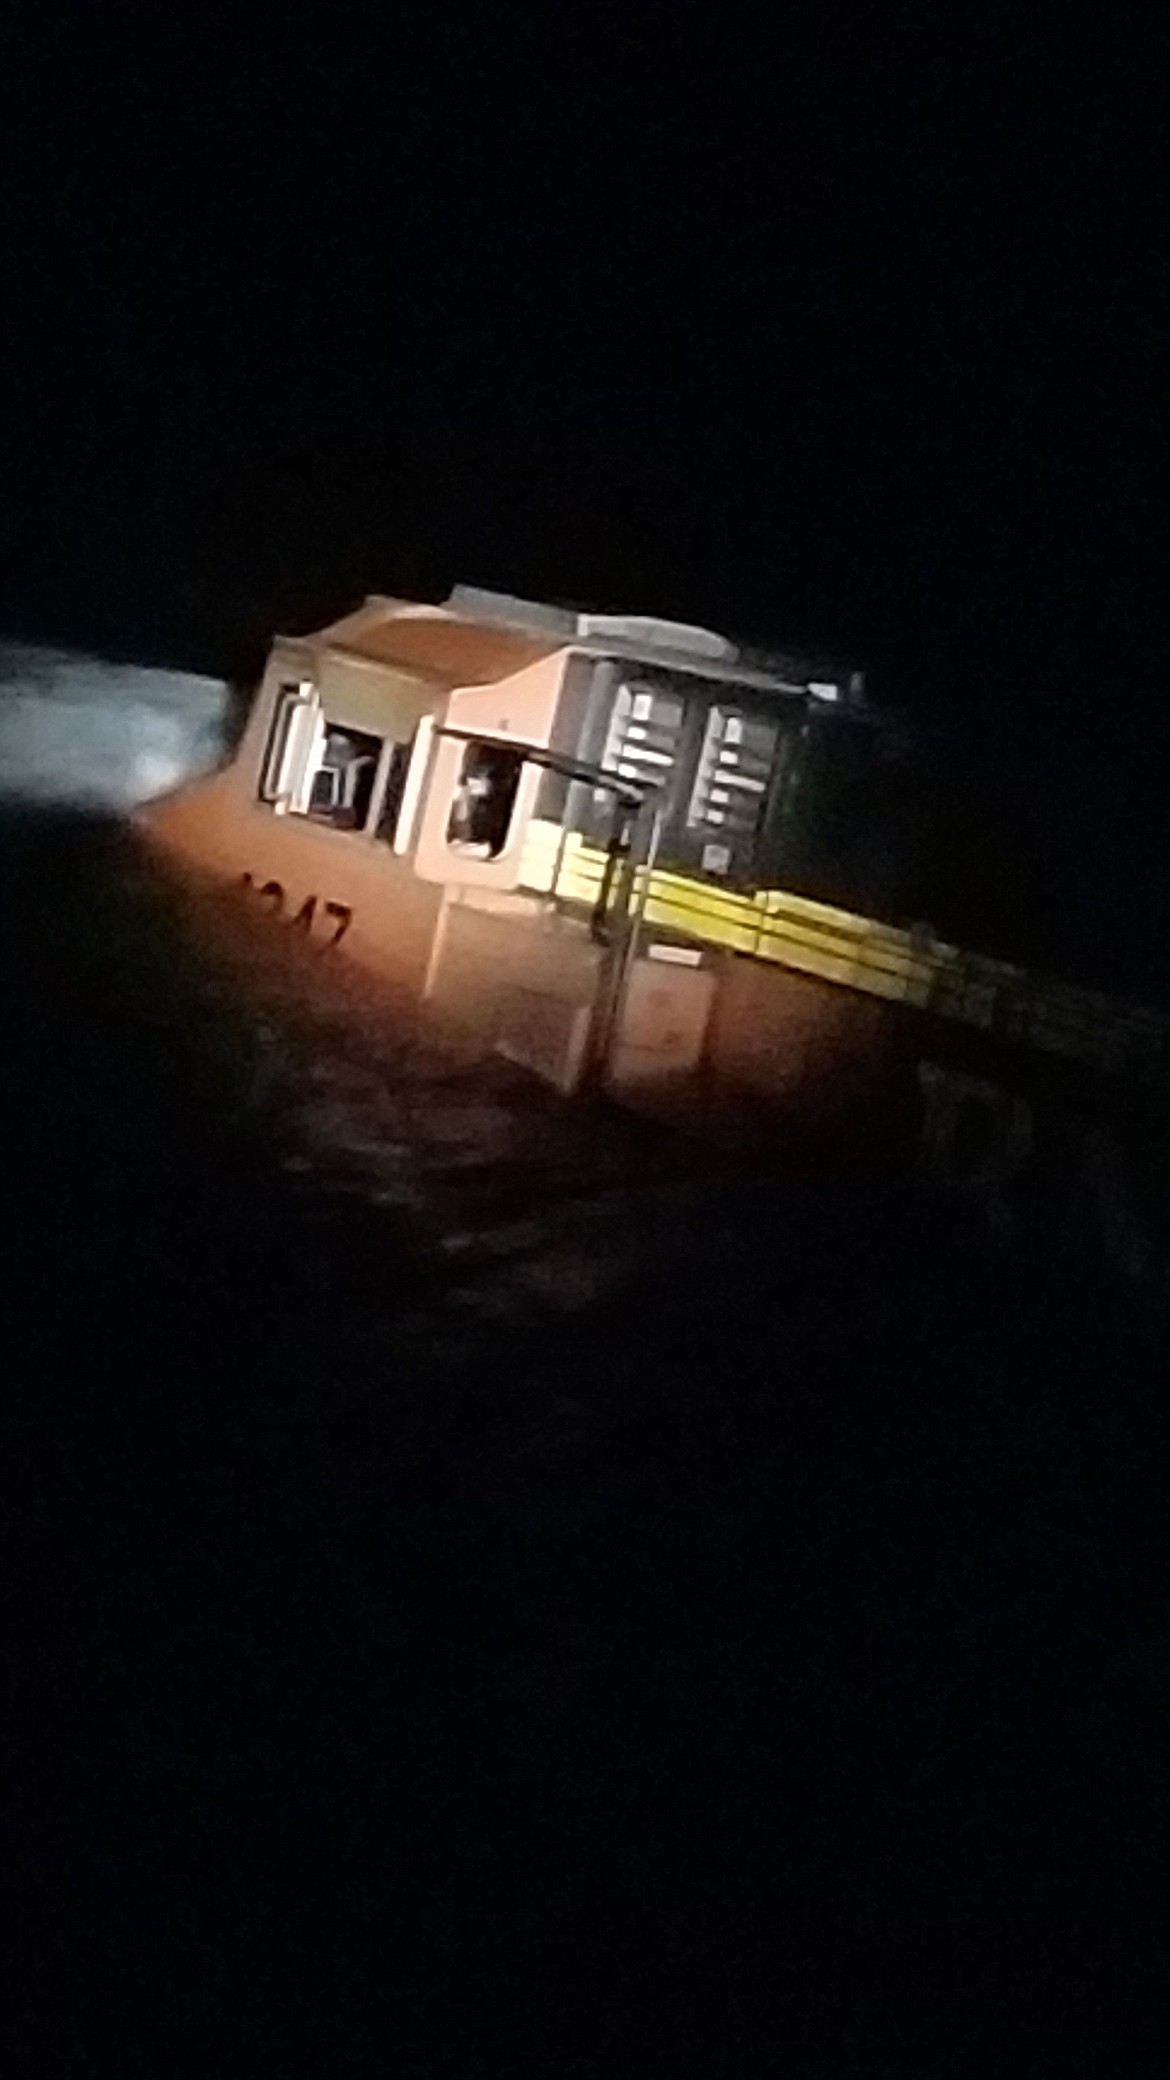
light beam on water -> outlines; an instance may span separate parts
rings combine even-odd
[[[225,749],[230,703],[229,688],[222,682],[195,674],[110,662],[77,653],[23,644],[0,644],[0,796],[56,805],[123,811],[217,765]]]

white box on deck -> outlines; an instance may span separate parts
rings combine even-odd
[[[715,992],[715,974],[711,968],[684,967],[641,957],[631,967],[622,1019],[611,1061],[610,1081],[618,1085],[658,1077],[672,1077],[696,1071],[701,1061]]]

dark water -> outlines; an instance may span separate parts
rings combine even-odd
[[[631,2074],[987,2075],[1013,2057],[1029,2071],[1132,2073],[1154,2065],[1164,1970],[1168,1682],[1162,1355],[1109,1300],[994,1252],[954,1214],[892,1184],[845,1191],[720,1170],[606,1114],[574,1116],[502,1077],[449,1076],[390,1035],[363,1055],[319,1009],[301,1026],[193,953],[177,912],[112,825],[38,816],[5,825],[6,1530],[10,1541],[10,1870],[19,1936],[9,2071]]]

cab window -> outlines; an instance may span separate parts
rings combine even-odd
[[[362,830],[368,818],[382,744],[380,737],[332,724],[326,719],[320,761],[312,774],[304,813],[316,820],[346,830]]]
[[[447,845],[466,856],[495,860],[507,843],[523,762],[522,754],[508,747],[471,743],[464,752],[447,826]]]

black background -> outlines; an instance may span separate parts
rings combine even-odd
[[[1162,2071],[1168,1723],[1164,1305],[1162,1249],[1058,1147],[1036,1159],[1036,1246],[1007,1252],[961,1201],[800,1175],[678,1180],[688,1149],[587,1114],[581,1146],[619,1145],[637,1188],[601,1194],[595,1229],[636,1266],[612,1299],[572,1306],[598,1243],[547,1254],[553,1206],[585,1189],[563,1109],[509,1084],[420,1085],[393,1032],[355,1099],[329,970],[304,1032],[247,938],[222,974],[198,959],[125,838],[29,817],[2,825],[8,1184],[2,1521],[13,1546],[10,1879],[19,1934],[13,2072],[398,2071],[426,2080],[671,2072],[890,2076]],[[749,38],[729,8],[285,16],[265,34],[211,8],[22,9],[6,18],[0,73],[6,214],[0,630],[224,672],[254,669],[273,627],[313,627],[370,589],[439,592],[456,579],[667,614],[872,660],[875,697],[971,738],[1034,817],[1034,847],[1007,853],[992,805],[969,845],[1029,903],[1043,880],[1095,940],[1128,931],[1127,973],[1146,986],[1170,937],[1160,858],[1167,730],[1159,675],[1162,56],[1123,6],[1033,29],[1023,9],[779,9]],[[382,1208],[341,1146],[317,1171],[297,1156],[323,1074],[347,1121],[420,1192]],[[465,1167],[450,1115],[493,1104],[510,1123],[507,1159]],[[1136,1109],[1126,1146],[1156,1171],[1165,1127]],[[866,1162],[869,1114],[839,1163]]]

